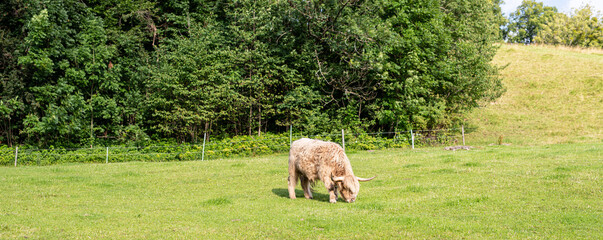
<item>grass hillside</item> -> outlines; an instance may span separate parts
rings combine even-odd
[[[585,50],[546,46],[502,45],[494,60],[495,65],[507,67],[501,71],[503,78],[503,82],[507,90],[505,94],[495,102],[474,111],[470,116],[470,121],[479,129],[468,137],[475,143],[493,143],[498,141],[499,137],[503,135],[503,142],[526,145],[583,142],[600,142],[603,138],[603,51],[593,50]]]

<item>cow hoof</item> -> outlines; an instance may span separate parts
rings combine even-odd
[[[336,203],[336,200],[330,200],[330,203]]]

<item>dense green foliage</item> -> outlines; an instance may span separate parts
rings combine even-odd
[[[69,163],[109,163],[138,161],[147,162],[159,162],[209,160],[246,156],[257,156],[281,153],[285,153],[289,151],[290,142],[301,138],[301,136],[293,136],[291,140],[289,135],[266,133],[259,137],[242,135],[198,144],[157,143],[148,145],[81,148],[66,149],[53,147],[45,149],[22,147],[18,149],[0,146],[0,166],[13,166],[15,162],[15,153],[17,153],[17,165],[51,165]],[[461,140],[460,130],[444,130],[435,134],[431,131],[424,131],[414,132],[414,140],[410,137],[410,132],[402,132],[378,134],[345,134],[345,143],[342,143],[342,136],[338,134],[303,136],[343,144],[348,153],[357,151],[399,148],[410,148],[413,143],[416,148],[444,144],[459,144]]]
[[[603,48],[603,17],[600,12],[594,12],[593,6],[587,5],[574,10],[569,16],[564,13],[559,13],[555,7],[545,6],[542,2],[538,2],[534,0],[524,0],[517,10],[510,15],[508,24],[503,27],[503,37],[510,42],[530,44],[534,43],[586,47]]]
[[[534,38],[535,43],[540,43],[557,45],[574,46],[584,47],[603,48],[603,15],[594,12],[592,7],[587,5],[582,8],[577,9],[569,16],[559,13],[554,15],[545,22],[543,27]]]
[[[497,27],[502,21],[498,1],[401,0],[289,1],[135,0],[86,1],[66,0],[10,0],[0,3],[0,51],[3,55],[0,67],[0,141],[4,144],[27,144],[39,146],[69,146],[119,144],[151,140],[161,140],[198,143],[206,131],[215,136],[257,135],[267,132],[284,132],[290,124],[308,134],[327,133],[343,128],[361,131],[438,128],[458,124],[467,110],[501,95],[502,89],[496,68],[489,64],[496,50],[493,45],[499,34]]]

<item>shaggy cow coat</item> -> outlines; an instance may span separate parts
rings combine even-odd
[[[305,198],[312,199],[311,185],[318,180],[322,181],[329,192],[330,198],[330,202],[335,203],[337,199],[337,189],[341,194],[343,199],[347,202],[354,202],[360,189],[359,181],[368,181],[372,179],[359,178],[355,176],[348,158],[341,146],[335,143],[305,138],[292,142],[289,157],[289,168],[288,189],[290,198],[295,200],[295,188],[298,179],[300,179]]]

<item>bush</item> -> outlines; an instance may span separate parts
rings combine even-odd
[[[261,136],[239,136],[209,141],[206,142],[204,154],[202,144],[175,144],[171,142],[159,142],[155,144],[146,146],[119,146],[67,149],[59,148],[39,149],[28,146],[19,147],[18,165],[47,165],[67,163],[93,163],[118,162],[130,162],[134,161],[149,162],[212,160],[223,158],[253,156],[265,155],[279,153],[285,153],[289,151],[289,134],[274,134],[268,133]],[[411,137],[409,132],[398,132],[394,133],[373,133],[345,134],[345,145],[346,151],[365,150],[375,150],[391,148],[408,148],[411,143]],[[415,146],[442,144],[449,144],[457,141],[457,133],[453,131],[434,131],[428,132],[420,131],[415,134]],[[15,149],[0,145],[0,165],[7,166],[14,164],[14,155]],[[341,134],[325,134],[316,136],[308,136],[311,138],[341,143]],[[293,140],[300,139],[295,136]]]

